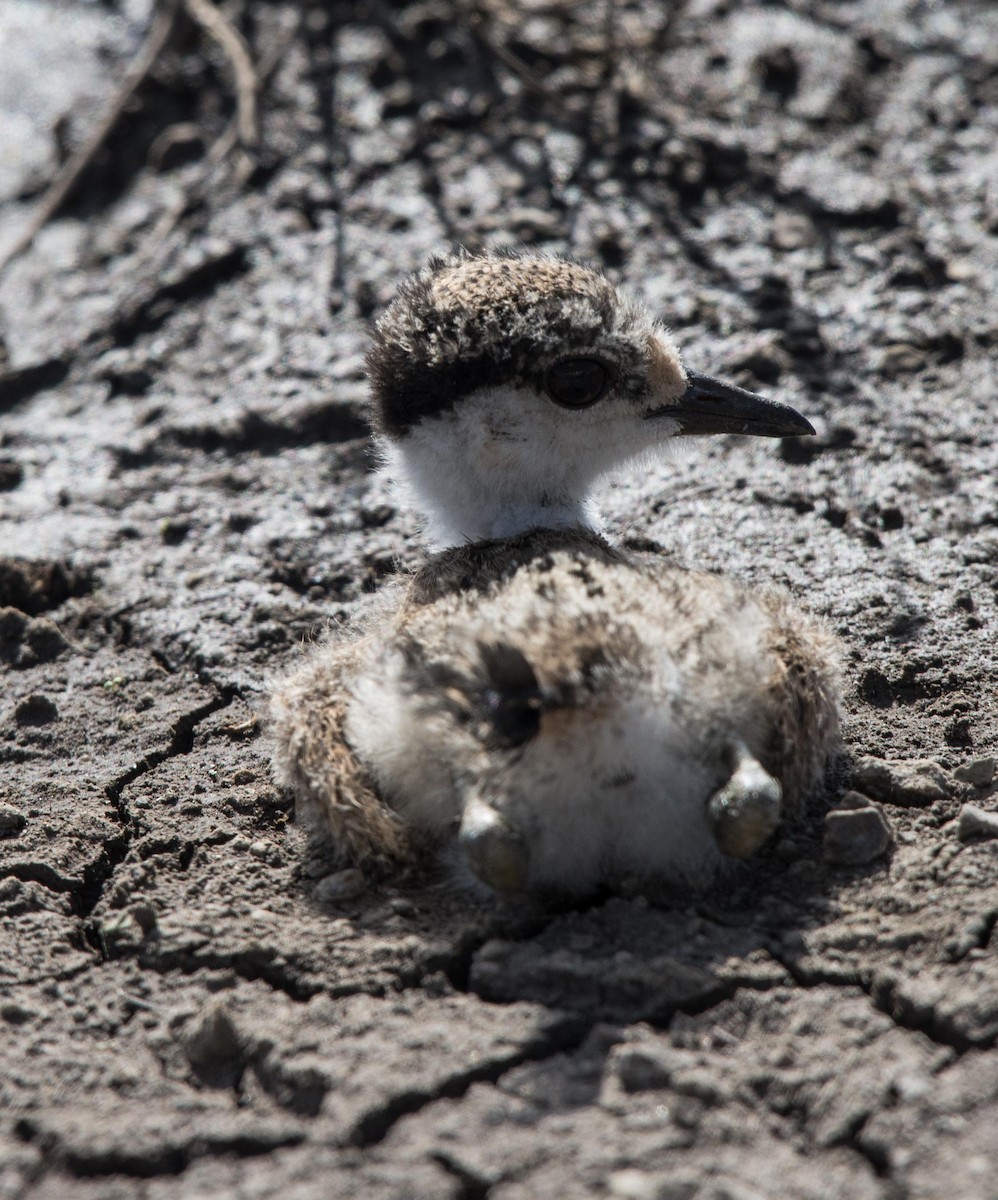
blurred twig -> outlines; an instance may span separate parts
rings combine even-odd
[[[53,217],[106,143],[135,94],[153,70],[175,27],[180,8],[180,0],[161,0],[148,36],[129,68],[105,117],[84,144],[62,167],[50,185],[24,231],[0,261],[0,272],[30,247],[39,233]],[[260,81],[245,41],[227,17],[209,0],[183,0],[183,7],[191,17],[221,48],[232,68],[236,97],[236,118],[212,149],[209,159],[214,166],[229,154],[237,143],[247,150],[254,148],[258,140],[257,98]]]
[[[0,273],[16,258],[29,248],[39,233],[55,214],[104,145],[136,92],[152,71],[174,28],[178,12],[178,0],[162,0],[145,42],[131,64],[106,116],[79,150],[67,160],[49,186],[25,230],[0,261]]]
[[[244,149],[254,147],[258,141],[257,98],[259,82],[247,44],[242,36],[228,18],[209,0],[184,0],[185,7],[190,15],[219,45],[232,67],[237,101],[237,122],[238,138]]]
[[[460,13],[469,31],[482,47],[496,56],[523,84],[531,92],[547,99],[551,99],[552,93],[543,80],[534,72],[517,56],[492,35],[486,19],[480,11],[472,10]]]
[[[236,115],[214,143],[207,155],[207,170],[197,183],[180,189],[175,199],[160,216],[152,231],[138,251],[138,257],[143,260],[152,256],[173,231],[212,179],[216,169],[242,140],[241,127],[241,115],[238,109]],[[260,91],[278,66],[295,35],[297,26],[292,26],[260,62],[254,73],[256,95]],[[244,174],[252,167],[252,159],[245,158],[237,172],[237,180],[242,183]]]

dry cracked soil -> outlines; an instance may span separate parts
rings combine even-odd
[[[998,350],[998,8],[988,0],[697,0],[665,2],[228,0],[221,7],[163,2],[164,42],[80,177],[0,282],[0,1190],[2,1200],[219,1198],[615,1196],[624,1200],[994,1200],[998,1195],[998,849],[993,761],[998,748],[998,444],[995,427]],[[690,363],[797,405],[819,428],[811,442],[717,439],[607,490],[612,536],[798,595],[845,643],[846,759],[825,800],[714,894],[612,897],[557,911],[481,900],[430,873],[335,896],[269,775],[262,721],[268,682],[327,621],[351,623],[383,581],[419,560],[418,530],[375,473],[366,436],[363,356],[369,323],[404,272],[442,245],[513,242],[602,264],[672,325]],[[13,247],[59,171],[101,123],[157,17],[147,0],[5,0],[0,7],[0,251]]]

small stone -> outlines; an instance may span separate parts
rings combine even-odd
[[[849,790],[839,800],[836,807],[837,810],[857,810],[871,807],[875,802],[861,792],[854,790]]]
[[[908,761],[886,760],[873,757],[862,757],[856,761],[853,772],[853,781],[859,789],[875,800],[907,807],[922,807],[951,796],[954,790],[953,783],[947,771],[931,760],[912,760]]]
[[[0,492],[11,491],[18,487],[23,480],[24,474],[22,466],[15,460],[3,458],[0,462]]]
[[[265,840],[258,840],[251,843],[248,848],[250,854],[259,859],[273,864],[280,861],[280,852],[274,844]]]
[[[28,622],[25,633],[25,641],[33,655],[34,662],[29,659],[22,661],[22,665],[34,665],[34,663],[47,663],[58,657],[70,644],[54,623],[45,618],[37,617]]]
[[[17,809],[9,805],[0,805],[0,837],[7,837],[16,836],[25,828],[27,821],[25,816]]]
[[[231,1018],[223,1005],[215,1004],[202,1013],[182,1037],[182,1045],[189,1062],[196,1068],[215,1067],[221,1064],[243,1060],[244,1052],[241,1038]]]
[[[780,211],[775,215],[772,228],[772,244],[782,250],[794,250],[813,245],[817,243],[817,233],[813,222],[805,215]]]
[[[363,872],[356,868],[348,868],[326,876],[315,885],[312,891],[313,899],[320,903],[335,904],[359,896],[366,890],[367,882]]]
[[[160,536],[163,543],[169,546],[178,546],[187,538],[191,528],[191,522],[182,519],[168,518],[163,520],[160,526]]]
[[[22,1025],[36,1015],[36,1010],[25,1006],[17,1001],[8,1001],[0,1006],[0,1019],[11,1025]]]
[[[893,840],[892,828],[882,808],[858,792],[849,792],[843,799],[843,806],[826,814],[823,855],[826,862],[843,865],[861,865],[872,861],[886,852]]]
[[[615,1066],[617,1076],[623,1090],[629,1093],[660,1089],[668,1086],[673,1073],[673,1068],[668,1059],[667,1053],[646,1046],[636,1045],[623,1045],[617,1052]]]
[[[613,1173],[608,1181],[610,1195],[617,1200],[690,1200],[697,1194],[701,1181],[691,1174],[667,1176],[634,1168],[624,1168]]]
[[[961,782],[967,783],[979,788],[989,787],[994,780],[996,763],[994,758],[980,758],[962,765],[954,770],[954,777]]]
[[[141,944],[146,935],[139,921],[129,912],[117,911],[102,919],[98,927],[98,933],[106,954],[111,958],[117,957]]]
[[[15,723],[19,726],[42,726],[48,724],[57,719],[59,715],[57,705],[46,696],[39,694],[32,694],[20,701],[15,708],[14,713]]]
[[[265,787],[255,793],[254,798],[255,805],[263,809],[268,809],[277,812],[290,810],[293,806],[293,799],[285,792],[277,788]]]
[[[911,373],[916,372],[924,368],[926,364],[926,355],[920,348],[907,343],[894,343],[884,348],[879,357],[878,367],[886,373]]]
[[[945,263],[945,272],[948,279],[953,282],[963,282],[975,279],[979,276],[979,266],[972,259],[960,258],[950,260]]]
[[[141,901],[132,905],[128,911],[131,917],[142,932],[144,936],[149,936],[157,927],[157,917],[156,910],[149,904]]]
[[[998,838],[998,813],[990,812],[972,804],[965,804],[961,810],[958,824],[957,835],[962,842],[975,838]]]
[[[70,644],[52,622],[44,618],[29,619],[24,613],[11,606],[0,607],[0,662],[7,662],[22,668],[52,661]]]

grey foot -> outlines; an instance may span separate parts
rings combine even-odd
[[[481,800],[470,800],[466,808],[458,836],[458,843],[472,871],[485,884],[503,893],[522,891],[527,883],[529,864],[529,851],[521,834],[511,826],[490,806]]]
[[[736,770],[726,784],[710,797],[708,804],[708,819],[716,844],[723,854],[735,858],[747,858],[758,850],[778,826],[782,809],[782,788],[779,782],[765,771],[761,764],[746,753],[738,754]]]

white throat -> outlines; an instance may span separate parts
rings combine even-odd
[[[435,453],[433,447],[422,446],[423,453],[414,453],[412,446],[403,450],[392,444],[383,444],[384,467],[400,505],[422,515],[424,522],[424,536],[431,549],[438,550],[463,545],[473,541],[508,538],[535,528],[585,527],[597,532],[602,529],[596,502],[587,490],[575,494],[566,490],[517,495],[502,479],[501,486],[493,490],[480,478],[454,461],[453,455],[440,446]]]
[[[584,527],[600,532],[601,523],[593,492],[602,479],[620,467],[668,442],[677,429],[672,421],[658,420],[652,425],[637,412],[616,406],[595,406],[589,410],[567,412],[529,388],[500,387],[473,392],[453,408],[413,426],[400,440],[382,443],[383,462],[401,503],[424,516],[427,537],[434,549],[463,545],[470,541],[510,537],[534,528]]]

